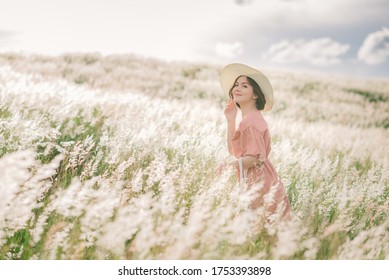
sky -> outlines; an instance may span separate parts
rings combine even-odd
[[[214,63],[222,65],[234,62],[244,63],[259,68],[286,69],[361,77],[389,77],[389,0],[178,0],[0,0],[0,52],[13,51],[27,53],[40,53],[54,55],[66,52],[98,52],[104,55],[115,53],[132,53],[147,57],[152,57],[170,61],[181,61]]]

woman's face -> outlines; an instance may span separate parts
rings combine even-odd
[[[254,93],[253,88],[248,81],[246,76],[242,76],[237,79],[237,80],[232,90],[232,92],[233,98],[235,102],[241,105],[245,103],[252,102],[256,103],[255,102],[255,97]]]

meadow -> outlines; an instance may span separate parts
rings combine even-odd
[[[389,259],[389,79],[365,79],[268,69],[264,69],[275,89],[275,105],[272,111],[264,113],[272,135],[272,150],[270,157],[288,193],[294,217],[288,221],[267,222],[261,208],[254,211],[248,209],[249,193],[237,184],[234,170],[225,170],[219,177],[215,171],[220,163],[230,159],[226,145],[226,123],[223,111],[227,98],[220,89],[218,73],[222,66],[184,62],[166,62],[134,55],[66,54],[58,56],[28,55],[4,52],[0,57],[0,260],[17,259]]]

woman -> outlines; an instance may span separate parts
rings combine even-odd
[[[230,98],[229,102],[224,111],[225,116],[228,124],[227,141],[228,149],[229,153],[235,156],[236,160],[228,163],[236,168],[240,182],[245,183],[249,188],[255,185],[260,186],[258,194],[252,202],[250,206],[254,209],[260,206],[265,208],[269,214],[278,213],[282,216],[289,214],[290,210],[290,204],[288,198],[275,170],[268,157],[271,149],[271,140],[267,123],[263,117],[261,111],[267,111],[271,110],[273,103],[273,91],[270,83],[266,77],[258,70],[242,64],[230,64],[223,69],[220,74],[221,85],[224,92],[228,93]],[[242,120],[236,130],[236,120],[238,109],[239,108],[242,114]]]

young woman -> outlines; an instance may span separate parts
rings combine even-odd
[[[271,139],[267,122],[264,118],[261,111],[270,111],[273,105],[273,89],[268,79],[258,70],[242,64],[230,64],[223,69],[220,74],[221,85],[224,92],[228,94],[230,98],[229,102],[224,111],[225,116],[228,124],[227,141],[228,149],[229,153],[235,156],[236,160],[229,163],[235,167],[240,181],[245,183],[249,188],[256,184],[260,186],[257,195],[250,205],[254,209],[261,206],[266,208],[268,214],[279,213],[282,217],[290,213],[290,204],[288,198],[275,170],[268,157],[271,149]],[[242,120],[236,130],[236,120],[239,107],[242,115]]]

